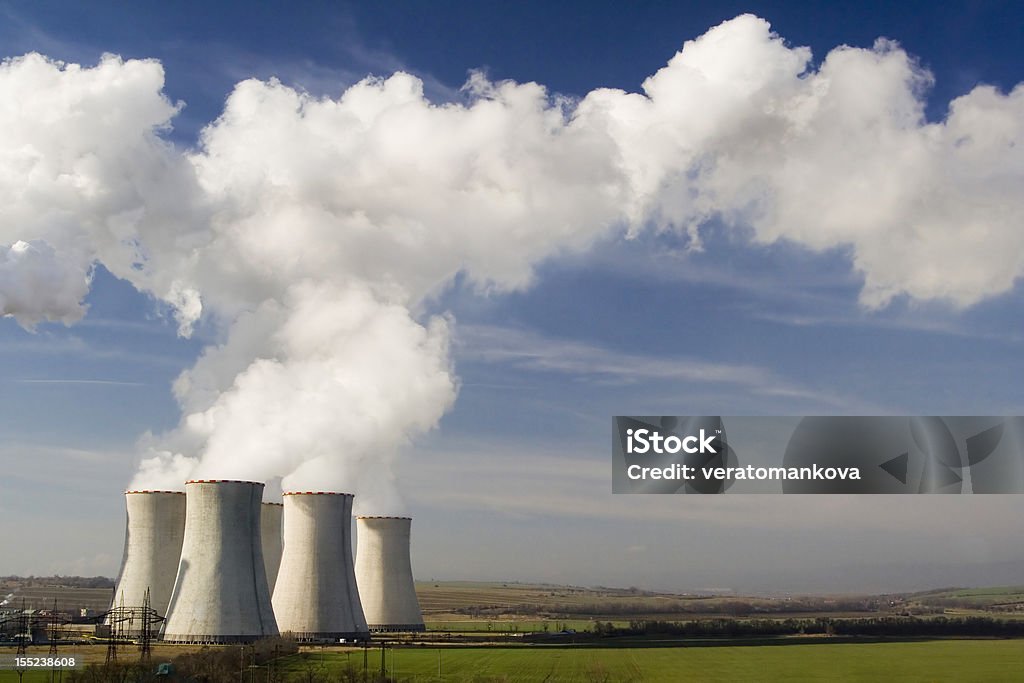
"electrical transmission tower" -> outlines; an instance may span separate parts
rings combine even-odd
[[[108,618],[110,629],[106,658],[106,664],[112,664],[117,662],[117,646],[120,630],[120,623],[124,616],[124,597],[122,592],[120,603],[118,607],[112,608],[108,614]]]
[[[57,654],[57,642],[59,635],[59,622],[57,612],[57,601],[55,597],[53,603],[53,607],[48,622],[49,655],[53,656]]]
[[[144,597],[144,603],[142,613],[142,631],[140,641],[140,661],[149,665],[151,658],[152,630],[156,615],[155,611],[151,609],[150,590],[147,586]]]
[[[31,638],[30,624],[24,598],[22,598],[22,604],[20,613],[17,621],[18,627],[17,641],[18,639],[17,655],[25,655],[27,650],[27,643]]]

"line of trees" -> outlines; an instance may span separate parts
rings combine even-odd
[[[742,600],[657,600],[639,601],[617,600],[571,603],[531,603],[476,605],[457,608],[453,612],[477,618],[507,615],[531,616],[584,617],[595,615],[621,616],[659,614],[718,614],[732,616],[741,616],[753,614],[784,614],[818,612],[877,612],[881,607],[879,600],[870,598],[828,599],[801,598],[799,599],[753,602]]]
[[[632,620],[627,627],[617,627],[609,622],[595,624],[592,632],[599,636],[624,636],[667,635],[687,637],[710,637],[733,638],[800,635],[866,636],[875,637],[970,637],[1024,637],[1024,620],[1004,620],[978,616],[949,618],[945,617],[924,618],[900,616],[851,619],[818,618],[812,619],[752,619],[748,620],[712,619],[678,622],[651,620]]]

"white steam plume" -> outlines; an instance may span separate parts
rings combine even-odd
[[[82,299],[88,291],[92,264],[99,262],[120,278],[175,305],[186,324],[197,315],[197,294],[175,279],[179,261],[204,240],[207,223],[191,164],[160,138],[179,109],[162,94],[163,68],[154,60],[128,60],[106,54],[93,69],[50,61],[36,53],[0,63],[0,314],[13,316],[27,329],[44,320],[72,323],[85,315]]]
[[[1005,94],[983,85],[954,101],[944,122],[927,123],[922,99],[932,77],[894,43],[880,40],[872,49],[836,48],[814,70],[807,48],[790,48],[760,19],[745,14],[690,42],[635,93],[600,88],[575,101],[551,95],[537,83],[493,82],[474,74],[464,88],[468,103],[435,105],[424,99],[421,81],[407,74],[364,80],[335,99],[311,97],[275,81],[238,83],[219,118],[203,131],[198,150],[183,154],[160,139],[177,109],[163,96],[160,64],[107,57],[95,68],[64,66],[33,55],[3,63],[0,78],[0,246],[0,297],[0,311],[28,327],[42,320],[75,321],[95,262],[174,307],[184,335],[202,315],[223,328],[224,342],[208,350],[174,385],[183,416],[178,429],[146,439],[147,456],[133,486],[178,486],[186,476],[284,478],[284,487],[358,487],[357,493],[386,491],[391,454],[437,422],[454,400],[458,385],[448,359],[449,319],[418,320],[419,305],[462,273],[481,290],[527,287],[536,263],[624,231],[631,236],[649,228],[685,232],[699,248],[701,227],[715,219],[763,244],[784,239],[814,250],[845,248],[865,280],[861,303],[876,308],[901,295],[965,305],[1006,292],[1023,274],[1024,86]]]

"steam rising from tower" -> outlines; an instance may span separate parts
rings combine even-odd
[[[357,543],[356,576],[360,597],[370,631],[417,631],[425,628],[421,611],[415,590],[410,557],[411,518],[400,517],[359,516],[357,520]]]
[[[187,507],[183,545],[175,584],[163,629],[163,640],[175,642],[208,643],[248,642],[279,633],[271,606],[264,561],[261,550],[261,504],[263,483],[217,480],[194,480],[186,482]]]

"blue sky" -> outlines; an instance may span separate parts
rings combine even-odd
[[[868,309],[858,300],[865,282],[848,247],[811,250],[791,241],[758,245],[714,219],[702,231],[703,250],[693,251],[678,234],[647,232],[632,240],[612,233],[580,251],[541,259],[529,288],[483,294],[460,277],[427,299],[416,315],[448,313],[454,318],[452,359],[460,384],[458,400],[436,429],[414,441],[398,460],[398,486],[415,521],[413,566],[422,578],[542,580],[584,584],[640,585],[681,590],[899,590],[941,584],[1024,582],[1019,497],[968,497],[964,500],[746,497],[704,501],[681,496],[613,497],[608,472],[608,417],[620,414],[1022,414],[1022,285],[964,306],[903,294],[881,309]],[[745,11],[764,17],[790,46],[810,46],[816,65],[838,44],[869,48],[878,37],[894,38],[935,77],[924,110],[929,121],[943,121],[950,100],[985,82],[1005,93],[1024,78],[1022,11],[1018,3],[703,3],[411,3],[215,5],[65,7],[62,3],[0,3],[0,46],[5,57],[36,50],[52,58],[92,66],[103,53],[162,61],[168,98],[186,103],[166,138],[182,149],[195,148],[200,129],[217,117],[236,81],[271,77],[315,95],[335,97],[368,74],[414,73],[432,102],[462,101],[468,71],[481,68],[491,80],[537,81],[553,92],[581,98],[598,86],[634,91],[690,39]],[[0,573],[115,573],[120,555],[123,491],[136,469],[141,434],[171,431],[181,418],[170,383],[194,363],[204,346],[224,341],[224,330],[204,319],[191,339],[180,338],[170,309],[99,267],[94,276],[85,319],[70,327],[48,322],[28,333],[9,317],[0,320],[0,516],[0,547],[23,549],[0,556]]]

